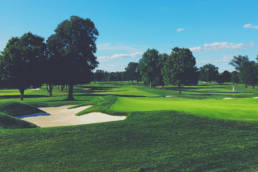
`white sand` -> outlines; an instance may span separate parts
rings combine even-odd
[[[86,114],[80,116],[76,116],[75,114],[81,111],[91,107],[92,106],[84,106],[76,108],[68,109],[68,108],[73,106],[71,105],[66,105],[64,106],[55,107],[51,107],[39,108],[49,114],[40,115],[34,114],[30,115],[32,116],[27,115],[26,114],[24,118],[21,118],[26,121],[28,121],[35,124],[40,127],[45,127],[64,126],[77,125],[84,124],[99,123],[104,122],[117,121],[126,119],[126,116],[113,116],[103,113],[98,112],[94,112]]]
[[[227,97],[223,99],[226,99],[224,100],[229,99],[234,99],[230,97]]]
[[[28,89],[31,90],[40,90],[40,88],[31,88],[33,89]]]
[[[167,98],[176,97],[172,95],[166,95],[168,96],[164,96]]]

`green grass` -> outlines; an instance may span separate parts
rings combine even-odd
[[[0,129],[10,129],[27,128],[36,128],[37,126],[33,124],[16,118],[5,114],[1,112],[0,115]]]
[[[6,163],[0,163],[0,171],[109,171],[111,172],[116,171],[137,172],[141,169],[149,169],[159,171],[250,171],[257,170],[258,158],[257,140],[258,134],[258,125],[250,123],[225,121],[197,117],[176,112],[171,112],[159,111],[157,112],[138,112],[130,114],[126,121],[69,127],[38,129],[14,130],[2,130],[0,136],[0,161]]]
[[[35,107],[21,103],[11,102],[8,103],[4,103],[0,104],[0,112],[3,112],[11,116],[18,116],[31,114],[44,112]]]
[[[77,114],[79,115],[96,111],[104,112],[115,115],[128,115],[127,119],[123,121],[106,123],[65,127],[22,129],[0,129],[0,163],[0,171],[112,171],[137,172],[146,170],[159,171],[235,171],[258,171],[258,144],[257,140],[258,134],[258,98],[258,89],[245,88],[239,84],[237,92],[232,92],[232,87],[230,83],[220,85],[212,83],[201,83],[196,86],[185,86],[181,95],[177,93],[177,88],[173,86],[159,87],[151,89],[139,84],[131,84],[127,82],[98,82],[85,85],[75,86],[75,101],[65,101],[66,93],[54,88],[54,97],[49,97],[44,87],[40,90],[29,90],[25,92],[26,96],[23,104],[34,107],[47,106],[57,106],[67,104],[72,104],[76,106],[89,105],[95,106]],[[20,103],[18,91],[14,90],[0,90],[0,109],[8,109],[3,107],[9,104]],[[13,107],[12,114],[16,115],[20,108]],[[231,97],[234,99],[224,100],[225,97]],[[168,95],[173,97],[166,99]]]

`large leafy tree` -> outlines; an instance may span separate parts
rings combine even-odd
[[[69,88],[68,99],[73,99],[73,85],[81,83],[87,83],[91,81],[93,77],[93,73],[92,70],[97,67],[98,63],[95,54],[97,49],[95,42],[99,33],[95,27],[94,23],[89,19],[84,19],[76,16],[72,16],[69,20],[66,20],[59,24],[55,31],[55,34],[50,37],[47,42],[48,46],[49,54],[50,52],[49,59],[50,63],[55,64],[55,68],[53,69],[55,74],[53,80],[66,84]]]
[[[245,87],[248,87],[248,85],[255,87],[258,81],[257,80],[257,74],[258,76],[257,69],[257,64],[253,61],[249,61],[249,58],[247,56],[243,56],[239,55],[240,56],[234,56],[230,64],[235,67],[236,71],[240,72],[239,73],[239,77],[241,82],[245,84]]]
[[[6,84],[10,87],[19,89],[20,93],[20,99],[23,100],[24,96],[24,92],[26,88],[33,86],[39,86],[43,81],[43,74],[46,69],[44,69],[42,64],[46,62],[44,38],[38,36],[31,33],[25,33],[21,38],[15,37],[10,39],[7,44],[2,54],[0,62],[1,64],[1,78],[4,82]]]
[[[140,76],[138,68],[138,63],[134,62],[130,62],[126,68],[125,69],[126,79],[127,79],[133,82],[134,80],[139,81],[139,74]]]
[[[217,81],[219,75],[218,68],[219,67],[217,67],[212,64],[207,64],[201,67],[200,68],[200,80],[208,82],[215,81]]]
[[[196,62],[195,58],[190,50],[185,48],[181,48],[175,47],[172,51],[170,55],[167,59],[162,69],[162,72],[164,80],[166,84],[174,84],[178,86],[179,93],[181,93],[181,86],[184,85],[197,84],[198,80],[198,70],[196,66]]]
[[[153,49],[148,49],[143,55],[139,62],[139,71],[142,78],[142,80],[146,85],[148,84],[152,89],[152,86],[157,85],[160,83],[160,79],[162,78],[161,72],[161,68],[159,52],[157,50]]]
[[[229,71],[225,70],[225,71],[219,74],[217,81],[219,83],[230,82],[231,80],[231,73]]]

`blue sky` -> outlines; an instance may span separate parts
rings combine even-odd
[[[234,55],[248,55],[250,59],[254,60],[258,53],[258,0],[108,0],[61,0],[2,0],[0,12],[0,50],[3,50],[8,40],[14,36],[20,36],[26,32],[30,32],[40,35],[46,39],[52,34],[59,23],[73,15],[92,19],[100,33],[97,42],[98,50],[96,54],[100,63],[98,68],[110,71],[122,71],[130,61],[138,61],[144,51],[149,48],[154,48],[158,50],[162,53],[169,53],[174,46],[190,48],[196,58],[198,67],[209,62],[219,67],[220,71],[234,69],[228,64]]]

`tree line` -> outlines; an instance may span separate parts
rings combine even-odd
[[[20,90],[20,99],[23,100],[24,96],[24,92],[27,88],[38,87],[43,84],[47,85],[50,96],[52,96],[52,90],[54,85],[68,85],[68,95],[67,99],[73,99],[73,88],[75,84],[88,83],[93,79],[93,71],[98,65],[97,57],[95,56],[96,50],[96,44],[95,42],[99,34],[93,22],[89,18],[84,19],[77,16],[71,16],[70,19],[65,20],[59,24],[55,30],[55,33],[48,37],[46,41],[41,37],[30,32],[26,33],[20,37],[14,37],[9,40],[4,50],[0,54],[0,84],[2,88],[15,88]]]
[[[258,82],[258,57],[256,62],[254,61],[250,61],[247,56],[234,56],[229,64],[235,67],[235,71],[231,72],[226,70],[220,74],[218,67],[212,64],[206,64],[197,69],[196,64],[196,59],[193,55],[190,49],[184,48],[180,48],[176,47],[172,49],[170,54],[163,53],[159,53],[157,49],[148,49],[142,56],[138,63],[136,62],[130,62],[123,72],[108,72],[101,70],[97,70],[94,74],[94,81],[142,81],[146,85],[147,85],[151,88],[154,86],[162,86],[170,84],[177,85],[179,92],[181,92],[181,87],[185,85],[194,85],[198,84],[198,81],[212,82],[216,82],[220,84],[227,82],[233,82],[234,85],[241,83],[245,84],[246,88],[249,85],[254,88]]]

